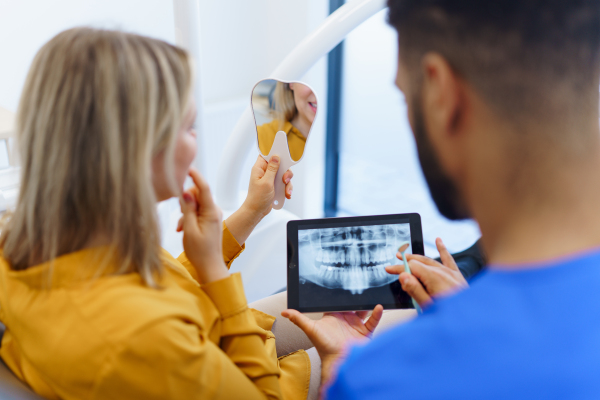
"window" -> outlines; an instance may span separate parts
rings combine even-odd
[[[395,30],[386,24],[387,9],[377,14],[350,33],[345,41],[340,69],[336,72],[341,78],[340,95],[337,104],[331,104],[336,99],[330,95],[329,111],[337,107],[340,111],[338,148],[328,146],[327,151],[328,164],[337,159],[337,176],[327,178],[326,194],[337,194],[337,200],[326,205],[326,212],[330,216],[346,216],[418,212],[422,218],[426,254],[436,257],[435,238],[441,236],[451,252],[461,251],[474,243],[480,236],[477,224],[472,221],[452,222],[440,215],[431,199],[419,165],[414,139],[407,119],[406,108],[402,94],[394,85],[397,61],[397,43]],[[330,127],[332,121],[328,121],[328,145],[332,134]],[[330,79],[329,90],[336,90]],[[326,174],[331,174],[332,170],[328,169]]]

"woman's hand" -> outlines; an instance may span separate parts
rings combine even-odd
[[[251,171],[250,183],[247,197],[242,206],[225,221],[226,226],[240,245],[244,243],[258,223],[271,211],[275,192],[274,185],[277,172],[279,168],[279,157],[273,156],[268,164],[260,155]],[[293,186],[291,182],[293,175],[292,171],[288,170],[282,177],[284,183],[286,184],[285,191],[286,198],[291,199]]]
[[[408,293],[421,307],[425,307],[432,303],[434,297],[449,295],[468,287],[468,284],[458,268],[453,258],[450,254],[440,238],[436,238],[436,245],[440,254],[441,263],[424,256],[411,254],[406,256],[412,275],[404,271],[404,265],[396,265],[386,267],[386,271],[391,274],[399,274],[399,279],[404,291]],[[400,260],[402,255],[398,252],[397,256]]]
[[[280,160],[278,156],[273,156],[268,163],[259,155],[252,169],[247,197],[242,207],[248,211],[262,218],[270,213],[275,194],[274,183],[279,166]],[[282,179],[285,186],[285,195],[287,199],[291,199],[293,188],[291,181],[293,173],[290,169],[283,174]]]
[[[372,315],[365,321],[369,311],[327,313],[319,320],[312,320],[296,310],[289,309],[282,312],[282,316],[287,318],[305,332],[318,352],[322,362],[322,383],[327,382],[330,376],[332,365],[338,360],[344,357],[349,343],[366,340],[371,337],[382,317],[383,309],[382,305],[377,305],[373,311]]]
[[[214,203],[208,184],[195,169],[190,169],[189,174],[195,185],[183,193],[180,199],[181,210],[184,215],[180,221],[180,227],[183,232],[183,246],[187,257],[195,268],[202,283],[207,283],[226,278],[229,274],[223,259],[222,246],[222,212]]]

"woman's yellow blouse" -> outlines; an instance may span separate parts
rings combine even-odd
[[[285,121],[282,127],[280,120],[274,120],[271,122],[258,126],[258,141],[260,150],[263,155],[267,156],[269,153],[273,144],[275,137],[278,131],[284,131],[287,136],[288,145],[291,157],[294,161],[298,161],[302,157],[306,143],[306,139],[289,121]]]
[[[116,263],[109,260],[102,276],[94,278],[92,274],[103,261],[107,248],[93,248],[58,257],[52,266],[46,263],[21,271],[13,271],[5,260],[0,257],[0,320],[7,326],[0,348],[0,356],[15,374],[43,397],[55,399],[306,399],[310,377],[310,364],[307,354],[301,350],[277,360],[274,337],[270,330],[275,318],[248,308],[239,274],[208,284],[199,284],[195,271],[184,254],[175,259],[163,250],[163,257],[167,272],[161,282],[161,289],[150,289],[143,284],[138,274],[110,275],[116,268]],[[223,254],[228,266],[243,250],[224,225],[223,234]]]

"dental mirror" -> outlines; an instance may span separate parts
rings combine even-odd
[[[412,274],[408,263],[405,254],[410,245],[410,242],[403,242],[398,249],[398,251],[401,255],[405,270],[406,273]],[[422,313],[422,309],[421,308],[416,301],[412,297],[412,302],[415,309],[416,309],[417,313],[421,314]]]
[[[275,181],[275,197],[272,205],[272,209],[281,209],[285,201],[285,186],[282,181],[283,174],[292,166],[298,163],[303,158],[305,146],[310,134],[317,112],[317,98],[315,92],[306,84],[299,82],[286,82],[273,79],[266,79],[258,82],[253,89],[251,97],[251,104],[255,120],[257,144],[261,156],[267,161],[276,154],[280,159],[280,166]]]

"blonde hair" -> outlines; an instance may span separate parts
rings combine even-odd
[[[148,286],[157,286],[156,278],[163,273],[160,251],[160,235],[156,212],[156,198],[152,183],[151,162],[156,155],[164,152],[167,176],[172,176],[175,139],[189,104],[193,77],[189,57],[185,51],[162,41],[123,32],[82,28],[75,28],[60,33],[43,46],[36,56],[29,71],[19,106],[16,124],[17,144],[22,165],[20,194],[14,211],[3,230],[0,240],[4,256],[15,270],[20,270],[81,249],[99,236],[108,238],[110,251],[115,252],[119,262],[118,274],[137,272]]]
[[[289,83],[284,83],[277,81],[273,96],[273,100],[274,118],[280,121],[280,125],[279,129],[283,129],[283,124],[287,121],[291,122],[298,112],[296,106],[293,92],[290,87]]]

